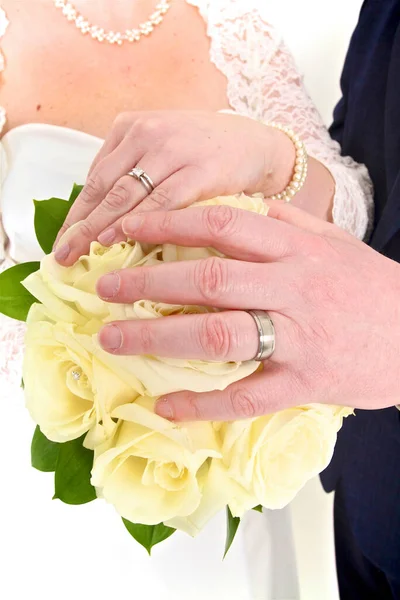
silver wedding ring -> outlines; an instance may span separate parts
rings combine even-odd
[[[141,183],[145,188],[149,195],[155,189],[155,185],[150,177],[143,169],[136,165],[131,171],[127,174],[132,177]]]
[[[269,359],[275,351],[275,329],[272,321],[267,311],[251,310],[248,313],[254,320],[257,327],[259,338],[259,345],[257,354],[253,359],[257,361],[263,361]]]

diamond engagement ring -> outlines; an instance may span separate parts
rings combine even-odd
[[[149,176],[143,169],[137,166],[130,171],[129,171],[128,175],[132,177],[141,183],[145,188],[148,194],[149,194],[156,188],[152,180]]]
[[[272,321],[269,315],[266,311],[252,310],[247,312],[253,318],[257,327],[259,338],[259,343],[257,355],[253,359],[257,361],[263,361],[269,359],[275,351],[275,329]]]

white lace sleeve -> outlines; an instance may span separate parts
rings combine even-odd
[[[224,73],[228,81],[228,97],[230,105],[237,112],[266,122],[275,121],[289,126],[302,136],[310,155],[317,159],[329,169],[336,182],[333,217],[336,224],[361,239],[366,237],[373,218],[373,188],[366,166],[358,164],[351,158],[342,156],[339,144],[331,139],[319,113],[306,91],[293,57],[278,33],[268,21],[268,6],[259,0],[188,0],[190,4],[197,6],[207,23],[211,46],[211,59],[220,71]]]

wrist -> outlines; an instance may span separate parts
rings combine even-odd
[[[268,166],[265,175],[263,189],[263,193],[266,198],[276,197],[288,201],[296,194],[296,189],[300,189],[304,183],[307,165],[299,164],[303,154],[307,160],[304,147],[300,140],[292,139],[293,133],[289,130],[285,131],[271,125],[267,127],[269,138],[267,144],[269,160],[265,162]]]

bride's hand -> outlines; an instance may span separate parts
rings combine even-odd
[[[249,194],[260,192],[268,196],[283,190],[292,178],[295,159],[294,145],[284,133],[245,117],[229,114],[184,111],[127,113],[119,116],[91,168],[85,185],[69,214],[57,239],[73,224],[82,221],[65,244],[57,249],[56,258],[62,265],[71,265],[88,250],[90,242],[97,239],[106,246],[126,238],[121,229],[122,218],[130,211],[140,212],[178,209],[203,199],[245,191]],[[142,168],[154,182],[154,190],[149,195],[144,184],[127,174],[135,166]]]

